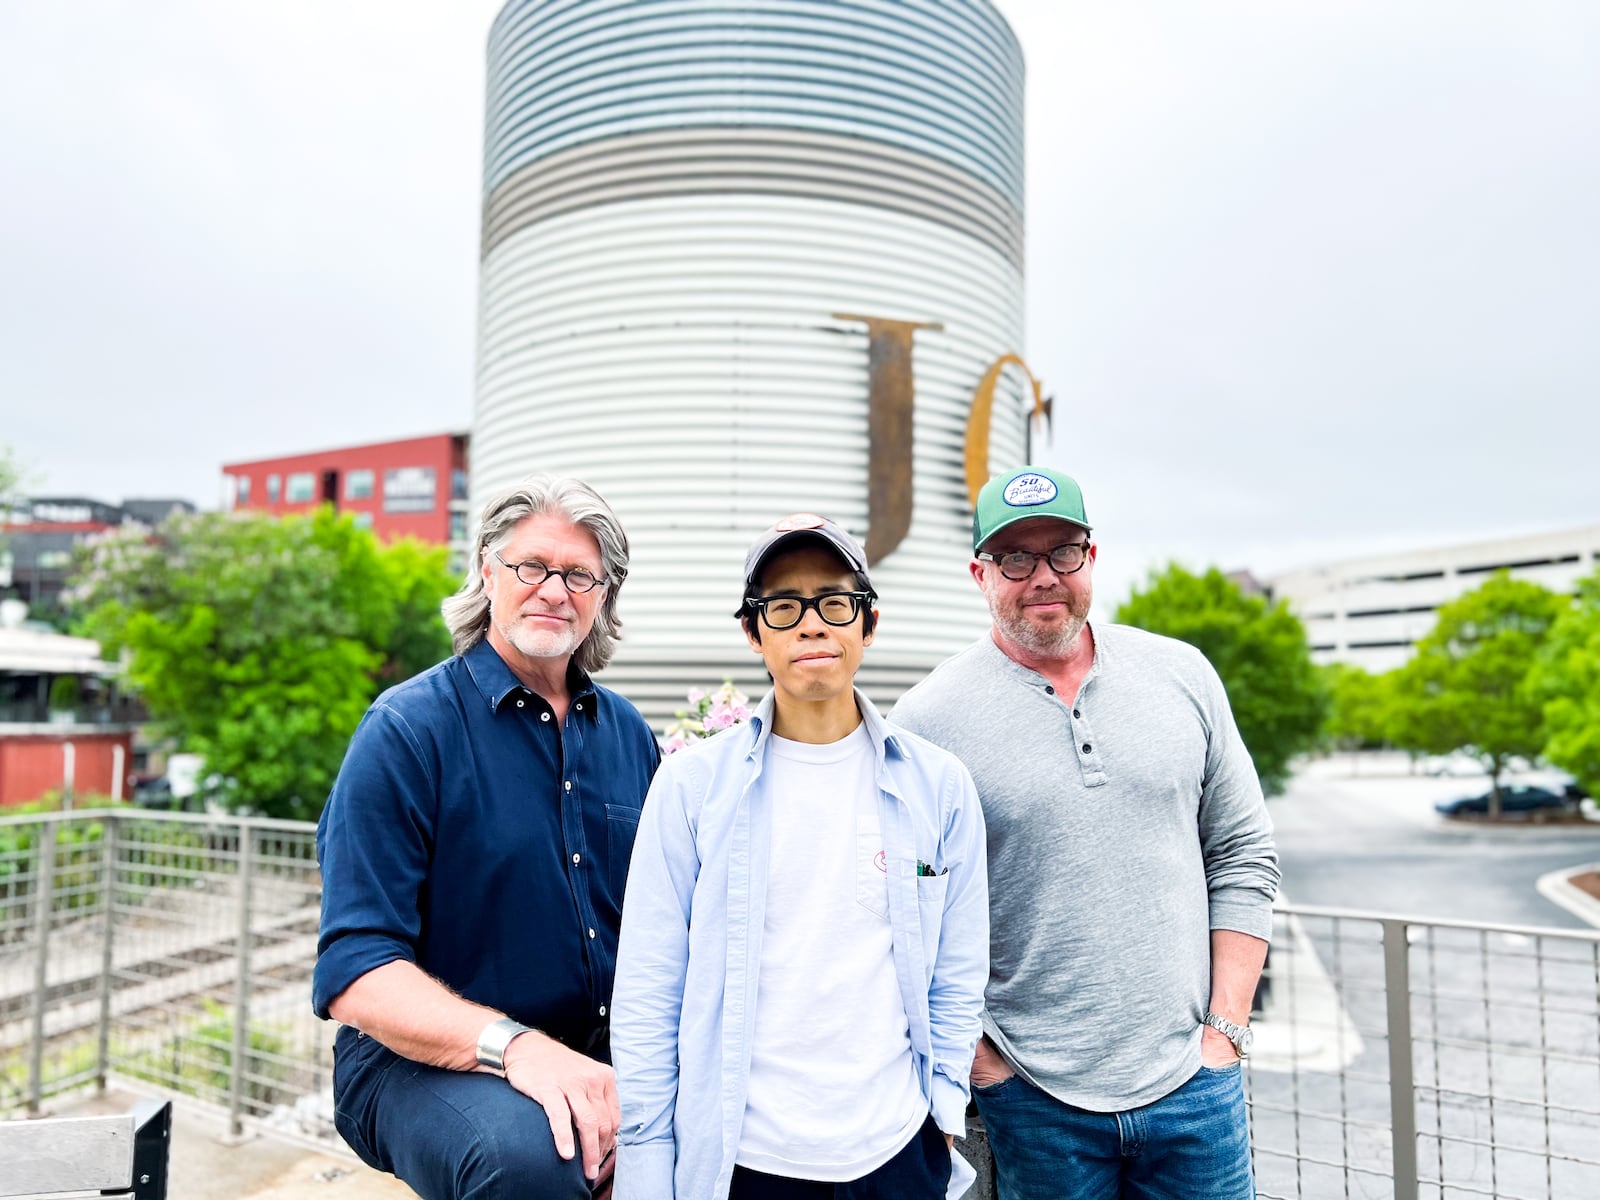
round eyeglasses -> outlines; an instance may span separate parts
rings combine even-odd
[[[1012,581],[1025,581],[1032,577],[1041,558],[1049,562],[1050,569],[1059,575],[1070,575],[1081,569],[1086,562],[1091,541],[1086,539],[1080,542],[1071,542],[1058,545],[1045,554],[1017,551],[996,555],[986,552],[977,552],[975,556],[979,560],[996,563],[1005,578]]]
[[[512,571],[521,582],[532,587],[539,587],[552,575],[560,577],[565,587],[570,593],[581,594],[589,592],[608,581],[597,577],[585,568],[579,567],[568,568],[564,570],[550,567],[538,560],[528,560],[513,564],[507,562],[495,551],[494,556],[503,566]]]
[[[745,597],[745,604],[759,612],[765,625],[771,630],[786,630],[800,623],[807,609],[815,609],[822,621],[831,626],[847,626],[855,620],[861,610],[862,605],[871,599],[871,593],[862,591],[828,593],[812,597]]]

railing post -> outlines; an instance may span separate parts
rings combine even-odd
[[[100,1090],[105,1091],[109,1069],[109,1042],[113,988],[116,885],[116,873],[120,841],[120,818],[112,814],[104,819],[103,866],[104,890],[102,902],[103,932],[101,963],[99,982],[99,1005],[97,1039],[97,1083]]]
[[[243,1134],[242,1115],[244,1078],[247,1060],[251,971],[251,886],[254,863],[254,828],[247,819],[240,821],[239,838],[237,967],[235,1015],[230,1077],[229,1113],[231,1135],[237,1138]]]
[[[37,933],[36,955],[31,1010],[28,1087],[28,1113],[37,1116],[41,1110],[43,1083],[43,1057],[49,945],[49,930],[53,904],[53,892],[57,838],[56,820],[46,819],[41,826],[36,865],[33,920]]]
[[[1396,1200],[1419,1200],[1419,1183],[1412,1033],[1410,1000],[1408,921],[1388,918],[1382,921],[1387,1011],[1393,1174],[1393,1193]]]

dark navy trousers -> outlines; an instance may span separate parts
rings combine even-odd
[[[591,1189],[582,1170],[581,1155],[565,1161],[558,1156],[544,1109],[496,1075],[441,1069],[410,1061],[347,1026],[336,1038],[334,1062],[335,1121],[339,1133],[363,1161],[375,1168],[396,1175],[425,1200],[589,1200]]]
[[[735,1166],[728,1200],[944,1200],[953,1164],[943,1136],[930,1114],[918,1133],[896,1155],[877,1169],[856,1180],[842,1183],[825,1183],[780,1177]]]

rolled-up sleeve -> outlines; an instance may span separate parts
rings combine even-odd
[[[1271,820],[1252,760],[1238,730],[1220,678],[1209,667],[1209,745],[1198,819],[1209,901],[1210,929],[1235,931],[1269,941],[1272,927],[1272,906],[1281,879]]]
[[[354,735],[318,825],[317,847],[323,887],[317,958],[313,976],[313,1011],[327,1020],[331,1003],[361,975],[394,960],[416,961],[422,922],[420,901],[425,885],[437,811],[437,785],[416,735],[400,714],[380,704],[367,713]]]

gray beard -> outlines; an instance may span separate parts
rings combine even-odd
[[[1062,657],[1072,647],[1085,625],[1087,617],[1073,613],[1064,625],[1054,630],[1042,629],[1030,623],[1024,618],[1003,617],[995,613],[994,619],[1002,634],[1009,640],[1034,654],[1047,658]]]

